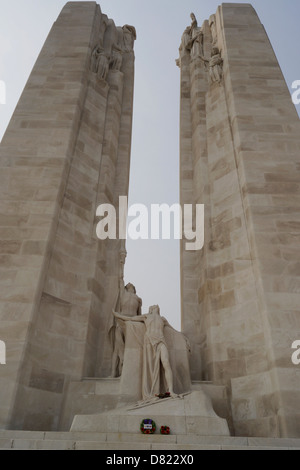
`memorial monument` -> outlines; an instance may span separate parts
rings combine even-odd
[[[149,414],[160,425],[170,425],[176,441],[197,443],[206,436],[228,439],[255,437],[280,438],[300,438],[299,370],[291,362],[291,343],[299,337],[299,173],[300,123],[271,44],[256,13],[250,4],[224,4],[201,26],[194,12],[190,16],[191,23],[183,32],[177,62],[181,76],[180,111],[180,204],[205,204],[205,238],[203,250],[185,251],[185,239],[181,243],[182,333],[172,329],[156,304],[142,315],[142,301],[132,283],[124,283],[126,248],[122,240],[99,240],[96,235],[96,209],[102,202],[118,206],[119,197],[128,195],[133,104],[135,27],[128,25],[119,28],[94,2],[68,2],[56,21],[37,60],[0,147],[0,166],[6,181],[1,186],[1,283],[0,319],[6,345],[6,365],[0,368],[0,429],[17,431],[65,432],[72,436],[89,432],[122,435],[138,432],[139,422]],[[7,279],[14,279],[8,288]]]
[[[93,413],[75,415],[71,427],[71,432],[89,432],[130,433],[134,430],[139,429],[140,424],[149,414],[159,428],[167,422],[173,434],[191,434],[217,436],[230,436],[227,422],[216,414],[213,408],[212,400],[204,390],[192,390],[189,365],[190,344],[187,338],[181,333],[175,330],[164,317],[160,316],[160,309],[158,305],[150,306],[148,314],[131,316],[132,311],[121,314],[113,311],[116,331],[122,331],[122,337],[124,350],[122,354],[122,367],[119,382],[110,384],[108,380],[102,379],[102,387],[106,381],[106,387],[112,385],[111,392],[117,394],[117,401],[114,407],[110,406],[110,410],[97,413],[100,407],[95,405]]]

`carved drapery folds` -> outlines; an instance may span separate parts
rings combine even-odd
[[[98,44],[94,49],[92,53],[92,57],[91,64],[90,68],[93,73],[97,73],[98,71],[99,61],[99,57],[101,52],[101,48]]]
[[[199,58],[202,58],[204,54],[203,49],[203,45],[204,37],[203,33],[202,28],[198,27],[197,20],[193,12],[191,15],[192,24],[186,28],[182,36],[181,43],[179,50],[180,54],[180,58],[176,62],[179,67],[180,65],[180,61],[184,56],[189,55],[192,61]]]
[[[91,72],[97,74],[100,79],[106,80],[109,70],[120,71],[122,67],[123,59],[123,54],[133,52],[134,42],[137,36],[135,28],[129,25],[125,25],[121,28],[119,28],[121,35],[107,47],[107,43],[104,49],[103,40],[99,40],[92,52],[90,67]],[[107,27],[106,23],[105,27]]]
[[[217,45],[218,38],[217,36],[216,19],[216,15],[214,14],[215,15],[211,15],[209,19],[209,25],[211,30],[212,40],[212,45],[215,46]]]
[[[104,51],[99,44],[94,49],[92,53],[91,70],[92,72],[97,74],[100,78],[105,80],[107,76],[109,68],[109,57]]]
[[[122,50],[117,46],[113,46],[110,61],[110,69],[112,70],[116,70],[120,71],[122,66],[123,59]]]
[[[219,49],[217,47],[213,47],[211,55],[211,58],[209,62],[209,73],[210,83],[220,83],[222,79],[223,71],[223,60],[220,53]]]
[[[179,51],[180,55],[175,64],[181,67],[181,62],[185,57],[189,57],[191,62],[201,59],[200,60],[208,73],[208,80],[210,84],[221,83],[223,74],[223,60],[221,56],[221,52],[217,46],[218,42],[216,19],[216,15],[211,15],[208,21],[204,22],[202,28],[198,26],[197,20],[195,14],[191,12],[191,25],[186,28],[182,36]],[[211,49],[211,57],[207,58],[207,54]],[[207,35],[207,29],[211,32]]]
[[[203,39],[204,39],[203,35],[202,28],[198,26],[197,20],[193,12],[190,14],[192,20],[191,27],[191,36],[190,47],[191,59],[194,60],[198,58],[203,57]]]

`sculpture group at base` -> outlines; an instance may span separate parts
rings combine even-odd
[[[188,356],[190,348],[188,340],[183,334],[175,330],[164,317],[160,316],[160,309],[158,305],[150,306],[148,314],[141,315],[142,299],[137,296],[135,286],[129,282],[125,287],[123,277],[126,252],[121,250],[120,255],[119,290],[118,298],[116,305],[118,312],[113,311],[109,321],[108,332],[113,350],[112,359],[111,377],[120,377],[124,369],[126,375],[139,374],[138,382],[140,389],[139,397],[144,401],[150,400],[161,394],[168,393],[170,397],[177,397],[179,393],[189,391],[190,381],[188,363]],[[133,370],[130,358],[125,366],[126,357],[125,351],[135,350],[136,362],[134,370]],[[179,351],[185,350],[185,358],[178,361]],[[174,389],[174,372],[176,372],[176,386],[177,390]],[[180,362],[180,368],[176,365]]]
[[[70,431],[78,431],[130,433],[140,430],[140,422],[145,420],[145,413],[153,418],[149,421],[156,422],[159,427],[171,429],[173,434],[191,434],[230,435],[226,420],[218,417],[214,411],[210,397],[203,390],[192,390],[189,364],[190,346],[189,341],[184,335],[173,328],[166,319],[160,315],[160,307],[156,305],[150,306],[148,314],[141,314],[142,300],[137,296],[135,287],[129,282],[125,287],[124,280],[124,268],[126,253],[124,248],[120,253],[119,280],[119,290],[115,306],[120,312],[112,311],[109,319],[108,332],[111,340],[112,352],[112,378],[119,378],[118,385],[119,400],[117,406],[97,414],[75,415]]]

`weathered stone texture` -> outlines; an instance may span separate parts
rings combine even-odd
[[[131,138],[134,61],[133,51],[123,51],[123,64],[121,70],[109,70],[105,80],[91,70],[91,56],[96,45],[101,44],[109,54],[113,44],[123,47],[123,30],[106,17],[95,2],[69,2],[63,9],[48,36],[27,83],[0,147],[1,182],[0,187],[0,309],[1,333],[7,344],[7,366],[0,369],[1,386],[0,395],[0,426],[34,430],[58,430],[64,391],[69,380],[88,375],[95,376],[102,369],[104,336],[108,314],[111,310],[117,288],[118,242],[99,241],[96,236],[96,208],[100,203],[115,202],[119,195],[127,195]]]
[[[299,209],[300,181],[299,166],[300,130],[299,119],[273,50],[264,29],[250,4],[223,4],[216,12],[217,41],[223,60],[223,78],[221,84],[209,83],[203,59],[191,60],[188,53],[181,57],[181,203],[205,203],[205,245],[201,252],[185,252],[183,243],[181,253],[183,331],[191,338],[193,354],[191,368],[193,380],[207,379],[228,385],[232,395],[232,416],[236,435],[279,437],[300,437],[299,423],[300,403],[296,396],[300,383],[299,370],[291,363],[291,343],[300,336],[299,321]],[[207,21],[203,25],[206,58],[209,54],[212,40],[207,31]],[[196,300],[193,295],[195,289],[198,293]]]

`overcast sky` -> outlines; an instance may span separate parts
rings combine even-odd
[[[134,116],[129,204],[174,203],[179,202],[179,82],[180,72],[175,63],[182,33],[190,23],[190,12],[195,12],[199,25],[213,13],[221,2],[213,0],[101,0],[100,4],[102,11],[115,21],[117,27],[128,23],[136,27],[138,36],[135,46],[136,62]],[[0,80],[5,81],[7,90],[6,105],[0,104],[0,140],[5,130],[36,59],[52,25],[66,2],[62,0],[0,0]],[[133,282],[143,300],[143,313],[147,312],[149,305],[159,303],[162,315],[167,317],[174,327],[180,328],[179,241],[127,241],[128,254],[125,273],[125,282]],[[300,0],[253,0],[252,3],[266,29],[290,89],[293,81],[300,80],[299,46],[300,42]]]

